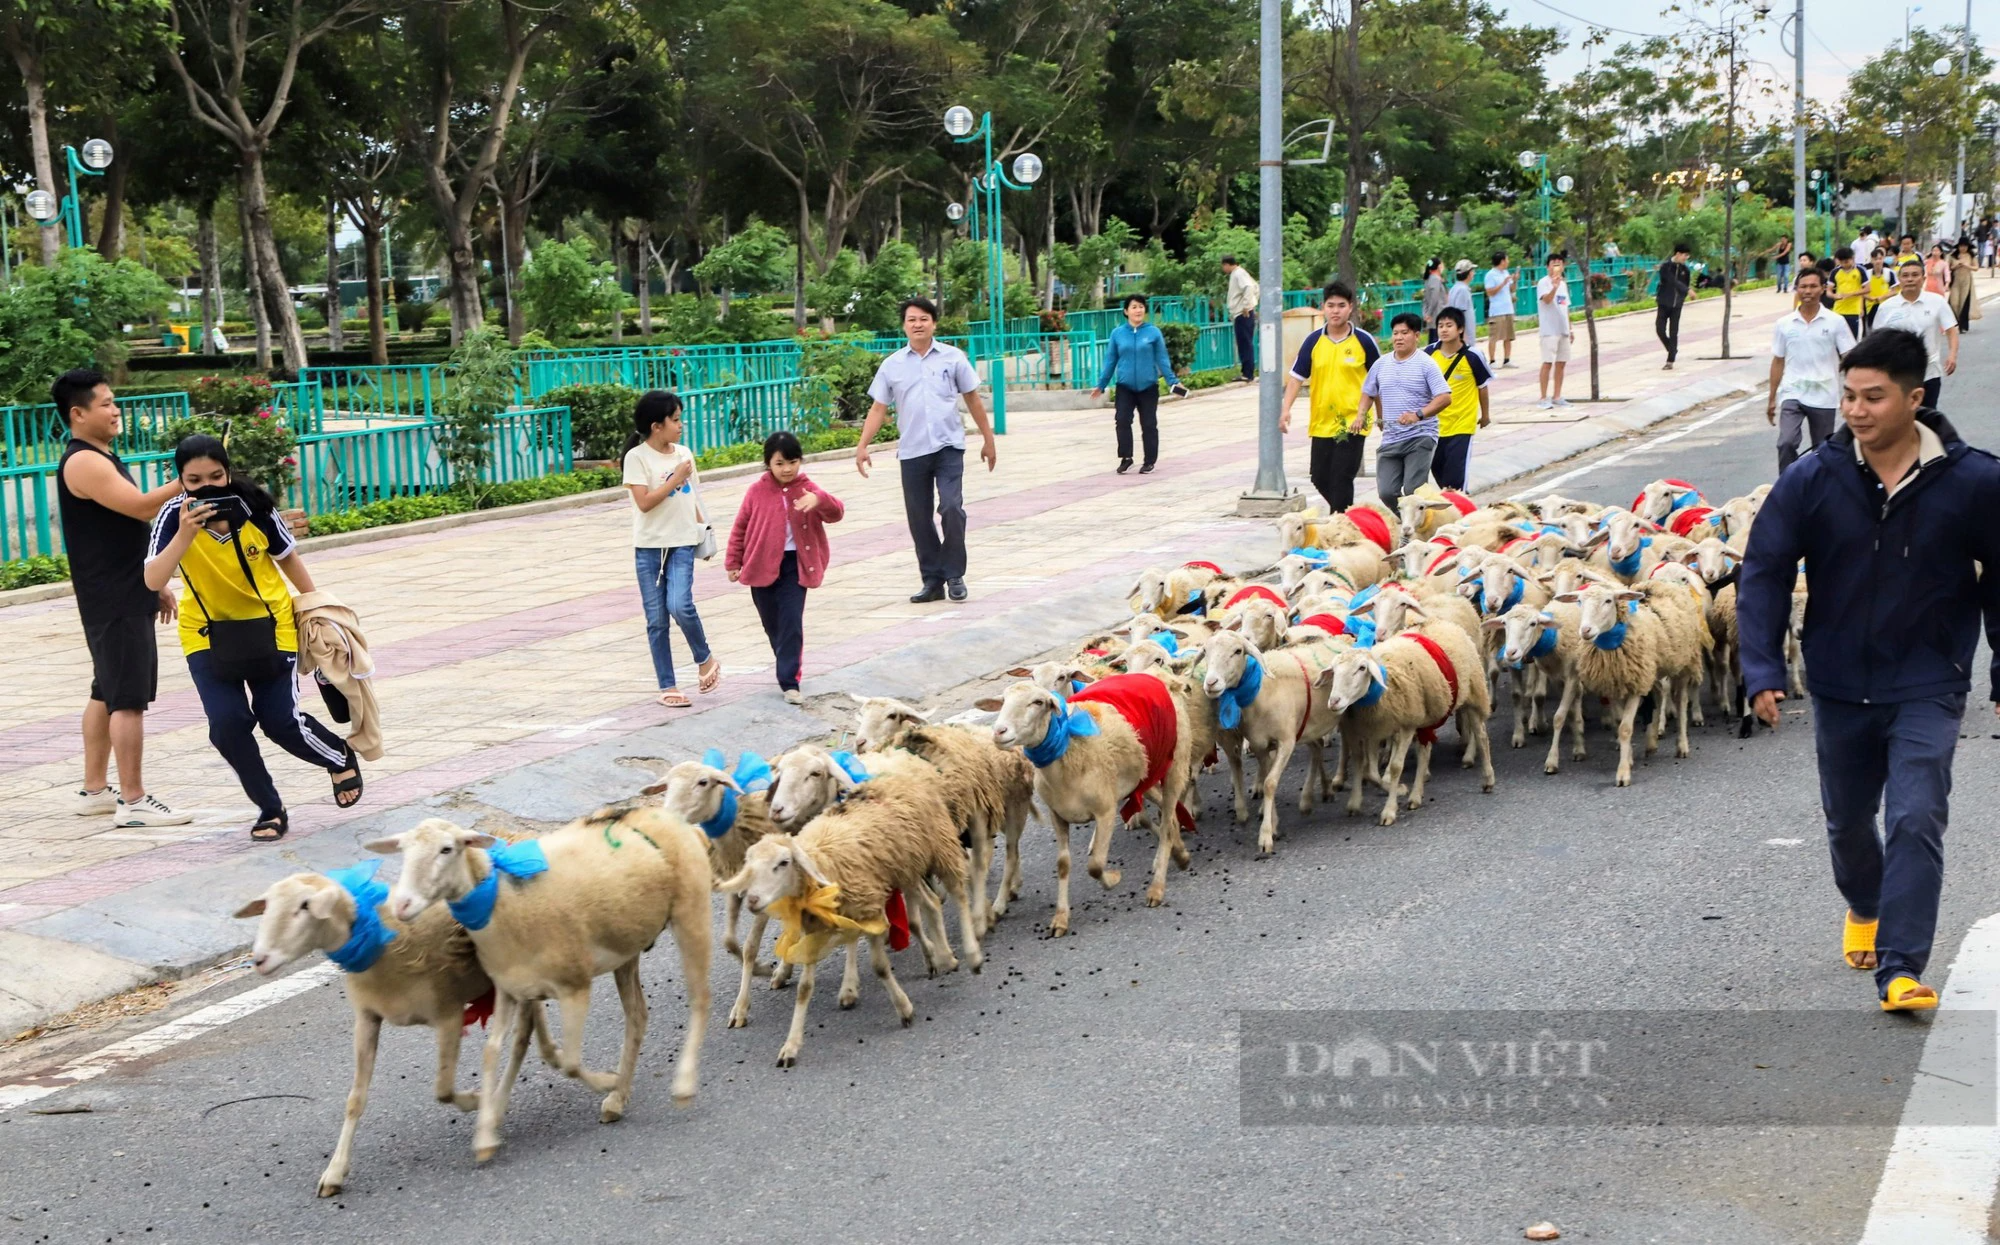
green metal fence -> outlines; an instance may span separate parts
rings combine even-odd
[[[684,391],[680,395],[683,401],[683,441],[697,454],[726,445],[758,441],[780,429],[803,431],[813,422],[798,403],[799,380],[780,379]]]
[[[0,407],[0,467],[30,466],[58,459],[68,439],[67,423],[53,403]],[[118,400],[124,419],[124,430],[115,444],[121,455],[146,453],[155,449],[161,432],[171,420],[189,417],[191,412],[186,392],[171,392],[120,396]]]
[[[798,377],[803,347],[795,338],[762,342],[524,352],[517,357],[523,400],[533,401],[552,390],[574,384],[616,384],[644,390],[654,388],[689,391]]]
[[[313,367],[300,370],[300,383],[314,383],[320,388],[322,416],[339,421],[419,420],[435,418],[448,386],[448,373],[443,364],[409,364],[401,365],[341,367]]]

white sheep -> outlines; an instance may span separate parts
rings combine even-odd
[[[677,1106],[693,1101],[709,1010],[712,878],[704,834],[660,807],[612,807],[582,817],[540,838],[494,852],[500,840],[432,817],[409,831],[365,845],[372,852],[403,855],[403,868],[390,894],[390,911],[407,923],[435,902],[445,902],[469,933],[481,963],[497,989],[495,1017],[483,1051],[479,1115],[473,1141],[475,1159],[484,1163],[498,1150],[505,1111],[530,1035],[530,1025],[515,1023],[524,1007],[554,997],[561,1011],[560,1069],[605,1094],[599,1119],[608,1123],[623,1117],[648,1017],[639,971],[639,956],[671,929],[687,980],[688,1020],[671,1092]],[[582,1045],[593,980],[609,971],[616,981],[625,1016],[624,1041],[616,1074],[591,1071],[582,1064]],[[516,1033],[504,1080],[498,1068],[503,1036],[512,1024]]]
[[[1700,705],[1700,689],[1714,645],[1707,621],[1712,596],[1698,574],[1691,568],[1676,562],[1663,562],[1640,590],[1646,593],[1645,603],[1661,619],[1665,638],[1659,653],[1660,713],[1655,720],[1656,735],[1663,727],[1665,712],[1672,712],[1678,721],[1676,755],[1682,759],[1690,755],[1687,730],[1691,713],[1696,726],[1706,724]]]
[[[1276,800],[1278,787],[1295,747],[1302,742],[1309,747],[1311,759],[1298,801],[1301,814],[1312,811],[1315,783],[1329,796],[1332,784],[1323,764],[1323,746],[1339,726],[1339,713],[1328,709],[1312,687],[1336,645],[1332,638],[1267,654],[1240,634],[1224,630],[1204,645],[1202,690],[1218,705],[1219,738],[1234,775],[1240,771],[1245,748],[1258,760],[1261,815],[1258,843],[1260,854],[1274,853],[1277,828]],[[1236,813],[1239,824],[1248,820],[1247,803],[1239,793]]]
[[[1190,857],[1181,839],[1177,813],[1191,764],[1193,741],[1185,707],[1162,682],[1150,675],[1126,675],[1125,680],[1145,680],[1161,688],[1172,702],[1175,734],[1171,756],[1150,757],[1146,743],[1118,709],[1099,701],[1072,706],[1052,692],[1026,683],[1011,685],[1000,703],[993,731],[997,745],[1020,749],[1036,767],[1036,793],[1052,815],[1057,842],[1057,910],[1050,924],[1051,936],[1063,936],[1069,929],[1070,825],[1087,822],[1095,825],[1087,871],[1108,890],[1118,886],[1122,874],[1106,865],[1112,837],[1140,794],[1156,800],[1159,814],[1153,823],[1158,842],[1151,882],[1145,896],[1150,907],[1164,901],[1167,859],[1186,869]],[[1164,771],[1155,788],[1144,790],[1157,762]]]
[[[1637,606],[1646,594],[1640,590],[1591,584],[1555,597],[1557,601],[1578,606],[1578,634],[1586,642],[1579,650],[1575,677],[1566,684],[1554,720],[1560,725],[1572,710],[1582,713],[1578,698],[1586,693],[1610,698],[1621,749],[1615,785],[1630,786],[1633,722],[1640,704],[1659,684],[1659,653],[1666,640],[1663,625],[1653,611]],[[1646,749],[1649,754],[1656,743],[1661,714],[1655,714]]]
[[[469,1112],[478,1106],[478,1095],[455,1087],[464,1027],[489,1008],[495,991],[464,931],[442,910],[427,911],[408,924],[384,918],[378,909],[389,893],[387,885],[373,880],[379,860],[329,874],[299,873],[280,879],[234,914],[239,918],[261,917],[252,950],[252,968],[263,977],[318,949],[343,969],[343,985],[353,1012],[354,1067],[339,1140],[318,1182],[317,1196],[330,1197],[342,1191],[349,1172],[354,1138],[367,1103],[383,1025],[431,1027],[437,1042],[437,1066],[433,1092],[436,1100]],[[558,1062],[537,1003],[526,1012],[545,1060],[553,1066]]]
[[[1177,614],[1190,608],[1199,599],[1200,590],[1224,574],[1214,563],[1191,562],[1169,570],[1150,568],[1141,572],[1127,596],[1134,614]]]
[[[1645,484],[1630,510],[1643,520],[1664,527],[1675,513],[1697,507],[1706,507],[1705,499],[1693,485],[1679,479],[1657,479]]]
[[[1500,617],[1485,620],[1483,625],[1499,636],[1498,655],[1503,667],[1512,671],[1536,669],[1542,677],[1542,695],[1550,687],[1566,688],[1575,677],[1575,668],[1582,646],[1576,607],[1552,601],[1545,606],[1517,605]],[[1517,695],[1511,747],[1524,747],[1527,735],[1537,731],[1541,697],[1525,700]],[[1551,745],[1545,764],[1545,773],[1558,773],[1560,741],[1565,718],[1558,716],[1551,721]],[[1579,707],[1569,713],[1574,723],[1575,759],[1583,760],[1583,716]],[[1575,699],[1559,693],[1559,704],[1570,704]]]
[[[1312,551],[1309,555],[1295,552],[1285,554],[1277,564],[1281,590],[1288,593],[1312,572],[1328,572],[1344,581],[1350,591],[1365,587],[1382,579],[1387,571],[1384,554],[1372,541]]]
[[[966,960],[975,974],[984,964],[977,929],[966,895],[966,855],[941,797],[920,782],[895,782],[885,778],[864,783],[842,801],[822,811],[792,838],[769,837],[750,847],[742,871],[719,884],[726,891],[741,891],[753,913],[774,913],[785,925],[777,947],[781,956],[800,967],[791,1028],[777,1059],[778,1067],[793,1067],[801,1049],[817,963],[829,951],[868,935],[874,969],[885,985],[904,1027],[911,1025],[915,1008],[894,976],[887,949],[883,913],[891,892],[899,890],[908,896],[929,891],[927,883],[934,879],[957,903]]]

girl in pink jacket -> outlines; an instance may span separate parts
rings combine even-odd
[[[776,658],[777,679],[787,703],[802,704],[800,684],[803,644],[803,611],[807,589],[820,587],[829,562],[829,545],[823,525],[841,521],[845,506],[802,473],[803,449],[795,434],[782,430],[767,438],[762,449],[766,470],[746,491],[735,517],[726,552],[725,567],[730,580],[750,586],[755,606]]]

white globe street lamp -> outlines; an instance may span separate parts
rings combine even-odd
[[[30,217],[39,222],[45,223],[55,220],[60,213],[60,205],[56,196],[46,190],[36,189],[29,192],[24,199],[24,207]]]
[[[1574,183],[1573,178],[1569,175],[1562,175],[1557,180],[1555,184],[1556,188],[1559,193],[1567,194],[1573,189]]]
[[[957,202],[953,202],[947,205],[945,212],[948,219],[953,222],[958,222],[964,219],[966,212],[965,206]]]
[[[1044,170],[1043,161],[1032,152],[1024,152],[1017,156],[1013,163],[1012,170],[1014,178],[1024,185],[1031,185],[1040,179]]]
[[[80,159],[85,166],[93,170],[101,171],[109,167],[113,161],[114,153],[112,145],[108,141],[98,138],[92,138],[85,142],[80,150]]]
[[[1735,182],[1734,189],[1740,194],[1749,192],[1750,184],[1746,179],[1740,179]]]
[[[1531,150],[1524,150],[1519,153],[1517,160],[1520,167],[1525,170],[1534,167],[1539,157],[1537,153]]]
[[[949,107],[944,115],[944,127],[947,133],[955,138],[962,138],[972,133],[976,124],[976,118],[970,109],[961,105]]]

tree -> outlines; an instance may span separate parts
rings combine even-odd
[[[593,247],[587,239],[579,237],[566,242],[548,240],[536,248],[520,276],[526,313],[530,326],[561,343],[575,338],[583,322],[608,319],[623,313],[624,295],[618,287],[612,264],[595,260]]]
[[[2000,87],[1986,82],[1995,62],[1978,44],[1973,44],[1970,82],[1962,76],[1963,28],[1948,26],[1943,34],[1919,27],[1912,30],[1907,42],[1870,59],[1850,76],[1844,107],[1849,114],[1877,118],[1892,138],[1894,166],[1880,168],[1881,175],[1895,175],[1900,185],[1949,179],[1959,143],[1970,141],[1981,116],[2000,101]],[[1912,203],[1898,189],[1898,232],[1906,231]],[[1931,67],[1941,59],[1951,67],[1947,74],[1936,74]]]
[[[1137,232],[1114,216],[1098,234],[1073,246],[1057,243],[1051,253],[1051,263],[1056,276],[1072,288],[1072,306],[1100,307],[1104,305],[1104,291],[1110,279],[1120,268],[1125,250],[1137,242]]]
[[[753,216],[744,227],[722,244],[711,249],[689,272],[704,286],[717,292],[725,309],[730,294],[735,291],[753,294],[769,293],[783,288],[790,282],[793,264],[792,244],[784,232]]]
[[[273,12],[250,0],[224,0],[212,6],[205,0],[173,0],[166,9],[173,37],[165,60],[184,91],[194,118],[232,144],[239,155],[238,197],[246,235],[246,252],[254,268],[252,287],[278,341],[286,369],[294,373],[308,364],[307,352],[274,235],[264,160],[291,98],[301,55],[307,47],[366,16],[374,0],[299,0]]]
[[[68,369],[93,363],[115,372],[124,363],[123,324],[151,319],[164,309],[173,292],[157,275],[133,261],[109,262],[89,250],[66,250],[53,266],[23,267],[11,288],[0,292],[0,401],[35,401],[45,394],[50,377]]]
[[[1591,286],[1598,276],[1589,273],[1589,263],[1598,242],[1611,234],[1622,221],[1627,200],[1628,155],[1616,141],[1618,122],[1614,113],[1604,107],[1592,73],[1587,70],[1558,94],[1557,103],[1565,144],[1551,157],[1560,168],[1573,169],[1571,187],[1564,200],[1569,216],[1581,226],[1581,250],[1585,280],[1584,311],[1589,352],[1590,396],[1593,401],[1601,400],[1599,341],[1595,316],[1597,293]]]

